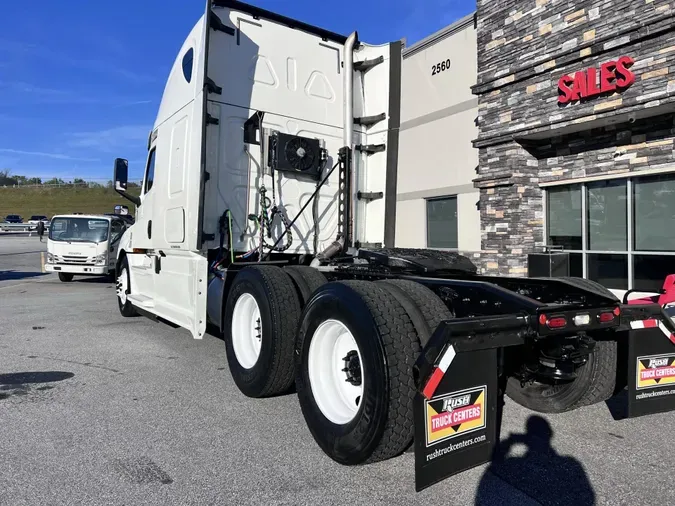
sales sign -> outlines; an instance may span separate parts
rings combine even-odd
[[[630,68],[635,61],[629,56],[622,56],[617,60],[604,63],[600,66],[599,70],[593,67],[575,73],[573,77],[569,75],[563,75],[560,79],[558,85],[560,95],[558,100],[559,104],[566,104],[570,102],[592,97],[614,91],[621,91],[626,89],[634,83],[635,77]]]

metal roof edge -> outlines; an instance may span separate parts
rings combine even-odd
[[[409,47],[403,49],[402,56],[405,60],[405,58],[423,50],[424,49],[464,29],[468,26],[473,24],[475,27],[476,15],[476,11],[463,17],[442,29],[428,36]]]

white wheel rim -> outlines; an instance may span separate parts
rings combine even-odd
[[[117,292],[119,297],[122,304],[126,304],[127,299],[128,281],[127,272],[125,266],[121,271],[119,276],[117,280]]]
[[[311,338],[308,356],[308,370],[310,383],[314,399],[322,414],[334,424],[343,425],[353,420],[359,409],[363,395],[365,377],[363,364],[358,346],[351,332],[342,322],[330,319],[320,324]],[[346,364],[345,358],[351,353],[353,363],[355,352],[360,368],[360,381],[355,384],[348,381],[348,372],[344,371]]]
[[[244,293],[239,298],[234,307],[231,325],[233,347],[236,358],[240,365],[246,369],[252,368],[258,360],[260,354],[262,341],[262,324],[260,310],[254,297],[248,293]]]

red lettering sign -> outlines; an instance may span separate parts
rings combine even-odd
[[[596,68],[592,67],[584,71],[577,71],[573,77],[569,75],[563,75],[560,79],[558,85],[560,95],[558,100],[559,104],[566,104],[570,102],[593,97],[605,93],[624,90],[632,85],[635,79],[634,73],[630,69],[634,62],[630,56],[622,56],[616,61],[607,62],[600,65],[599,78],[598,83],[598,72]]]

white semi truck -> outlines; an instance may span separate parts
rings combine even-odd
[[[62,282],[71,282],[75,275],[94,276],[114,276],[115,272],[118,247],[123,234],[127,227],[127,222],[120,217],[109,215],[101,215],[68,214],[55,216],[51,219],[47,244],[47,256],[45,266],[46,272],[56,272]]]
[[[503,394],[539,412],[561,412],[606,400],[627,383],[631,416],[675,407],[672,395],[640,396],[635,392],[636,354],[672,353],[675,349],[663,333],[675,329],[658,305],[627,306],[599,284],[576,278],[545,279],[482,277],[469,259],[453,252],[395,249],[393,234],[396,218],[396,186],[400,92],[401,42],[373,46],[360,40],[357,32],[344,36],[233,0],[208,0],[205,12],[187,37],[171,69],[151,134],[141,196],[127,194],[128,163],[115,159],[115,189],[137,205],[135,222],[122,236],[116,262],[118,305],[123,316],[143,315],[188,331],[201,340],[209,323],[222,335],[232,378],[243,394],[258,398],[288,393],[294,384],[309,431],[326,454],[343,465],[373,462],[393,457],[414,446],[418,491],[454,473],[488,461],[497,440]],[[628,369],[621,355],[621,349],[629,349]],[[647,381],[642,388],[662,388]]]

